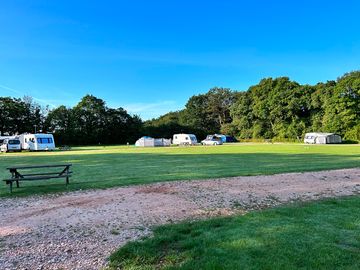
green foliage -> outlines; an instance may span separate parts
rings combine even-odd
[[[281,141],[300,141],[306,132],[332,132],[340,134],[346,140],[360,141],[360,70],[343,75],[336,81],[329,81],[325,83],[319,83],[313,86],[300,84],[285,77],[263,79],[256,85],[250,87],[248,91],[236,92],[226,88],[214,87],[206,93],[192,96],[187,102],[184,109],[176,112],[170,112],[158,118],[143,123],[138,116],[131,116],[122,108],[113,109],[107,107],[104,101],[91,95],[87,95],[73,108],[68,108],[61,106],[48,113],[26,96],[24,100],[0,97],[0,134],[12,134],[32,131],[35,124],[40,130],[53,132],[59,144],[101,144],[132,143],[142,135],[170,138],[176,133],[194,133],[200,140],[207,135],[221,132],[244,140],[255,139],[275,139]]]
[[[22,99],[7,97],[0,97],[0,135],[13,135],[33,131],[36,124],[37,130],[41,130],[44,120],[44,113],[47,109],[42,108],[37,104],[29,97],[25,97]]]
[[[305,203],[249,213],[243,216],[238,216],[222,218],[214,218],[204,221],[187,222],[173,225],[160,226],[154,230],[154,235],[141,241],[130,242],[110,256],[110,269],[136,269],[140,270],[149,269],[273,269],[360,269],[360,251],[360,196],[341,199],[332,199],[320,202]]]
[[[49,112],[46,120],[47,130],[54,133],[56,141],[59,145],[66,144],[84,145],[95,144],[117,144],[134,143],[141,131],[142,125],[141,119],[137,116],[131,116],[122,108],[113,109],[107,107],[104,101],[91,95],[86,95],[73,109],[61,106]]]
[[[345,139],[352,140],[360,140],[359,125],[360,127],[360,71],[346,74],[342,77],[338,79],[336,86],[334,87],[332,95],[328,98],[328,105],[325,109],[324,120],[324,124],[325,128],[333,132],[336,132],[344,135]]]
[[[295,139],[300,140],[306,132],[312,131],[333,132],[342,135],[345,139],[354,140],[359,140],[360,136],[359,130],[360,122],[360,72],[347,73],[336,81],[330,81],[326,83],[320,83],[314,86],[305,85],[301,85],[284,77],[274,79],[270,78],[262,80],[258,85],[250,87],[248,91],[238,95],[235,103],[231,106],[230,113],[233,119],[231,124],[232,129],[236,128],[235,134],[242,139],[247,139],[251,138],[255,139],[262,138],[268,139],[273,138],[281,140]]]
[[[205,134],[209,134],[219,132],[222,125],[225,125],[231,122],[230,111],[230,107],[234,101],[235,97],[233,96],[235,95],[230,89],[224,88],[218,88],[216,87],[211,89],[205,94],[193,96],[189,99],[185,107],[184,114],[184,121],[186,125],[200,130]]]

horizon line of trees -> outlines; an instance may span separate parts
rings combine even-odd
[[[183,110],[168,113],[152,120],[142,121],[139,116],[130,114],[123,108],[109,108],[103,100],[91,95],[84,96],[78,104],[71,108],[62,105],[52,110],[35,103],[29,96],[21,99],[7,97],[0,97],[0,136],[6,134],[10,135],[33,131],[35,127],[43,132],[52,132],[58,145],[122,144],[133,143],[140,137],[144,135],[155,137],[171,138],[174,133],[194,133],[201,139],[208,134],[221,133],[234,136],[240,140],[253,139],[299,140],[308,132],[312,131],[337,133],[347,140],[360,141],[360,71],[355,71],[346,74],[334,81],[312,85],[302,85],[285,77],[263,79],[257,84],[251,87],[246,91],[234,91],[228,88],[214,87],[204,94],[195,95],[189,98]]]

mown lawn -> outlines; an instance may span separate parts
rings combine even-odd
[[[206,221],[190,222],[159,227],[154,230],[154,236],[137,242],[130,242],[113,254],[110,258],[111,269],[141,269],[227,269],[231,270],[240,269],[360,269],[360,196],[342,199],[333,199],[321,202],[306,203],[249,213],[244,216],[211,219]]]
[[[15,188],[12,196],[17,196],[74,190],[100,188],[174,180],[184,180],[249,175],[270,174],[289,172],[297,172],[356,167],[360,167],[360,145],[312,145],[290,144],[232,144],[216,147],[210,146],[155,148],[136,148],[132,146],[111,146],[79,147],[69,151],[63,151],[32,153],[27,152],[17,153],[0,154],[0,179],[9,178],[9,172],[4,168],[11,166],[68,163],[73,163],[73,175],[67,188],[64,184],[63,179],[27,182],[22,183],[19,189]],[[1,180],[0,196],[9,196],[7,186]]]

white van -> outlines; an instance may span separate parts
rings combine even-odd
[[[173,142],[171,143],[178,145],[196,145],[198,142],[196,136],[193,134],[174,134],[173,137]]]
[[[4,138],[0,147],[0,151],[3,152],[11,152],[9,151],[16,152],[21,152],[21,144],[19,139],[15,138],[6,138],[5,140]]]
[[[55,145],[54,138],[52,134],[21,134],[19,137],[21,143],[22,149],[26,150],[35,151],[42,151],[55,150]]]

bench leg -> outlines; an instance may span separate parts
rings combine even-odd
[[[9,192],[12,193],[12,183],[13,185],[12,181],[7,182],[9,185]]]
[[[17,179],[16,184],[17,188],[19,188],[19,181]]]
[[[70,184],[69,183],[69,177],[66,177],[66,185]]]

